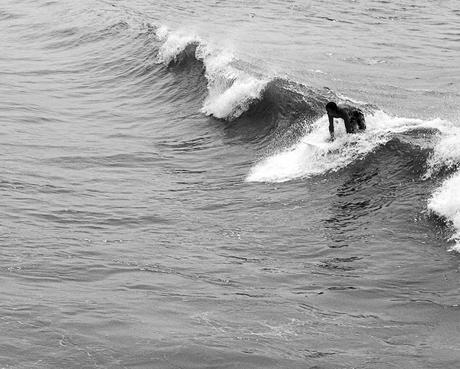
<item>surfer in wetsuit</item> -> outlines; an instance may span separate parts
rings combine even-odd
[[[333,102],[329,102],[326,106],[326,110],[328,115],[329,121],[329,131],[331,136],[331,140],[335,140],[334,133],[334,118],[340,118],[344,120],[345,128],[347,133],[357,133],[365,130],[366,126],[364,116],[361,110],[352,106],[344,104],[337,105],[337,104]]]

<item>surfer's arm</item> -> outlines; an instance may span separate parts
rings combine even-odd
[[[334,140],[335,136],[334,138],[334,118],[330,115],[328,113],[329,125],[329,129],[331,140]]]

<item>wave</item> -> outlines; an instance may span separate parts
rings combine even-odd
[[[454,172],[460,168],[460,129],[451,123],[440,119],[425,120],[392,116],[362,101],[353,100],[326,89],[318,90],[286,79],[264,76],[244,68],[231,51],[209,45],[197,35],[184,32],[170,32],[165,26],[156,29],[156,37],[161,43],[157,55],[157,62],[169,67],[182,68],[199,63],[206,81],[207,93],[201,108],[201,113],[226,121],[248,119],[292,131],[292,127],[297,127],[292,138],[284,139],[283,134],[267,137],[279,148],[271,149],[272,153],[254,164],[246,178],[246,182],[285,182],[334,172],[362,159],[397,136],[406,140],[410,145],[430,151],[422,176],[423,180],[454,173],[433,194],[428,203],[428,209],[438,216],[444,218],[453,224],[455,231],[453,238],[457,243],[452,249],[460,252],[460,201],[457,194],[460,183],[460,172]],[[358,106],[366,113],[367,130],[361,134],[347,135],[342,124],[336,126],[336,138],[332,143],[329,139],[328,119],[324,112],[324,105],[330,100],[348,102]]]
[[[318,90],[284,79],[262,75],[245,69],[242,63],[236,59],[234,53],[230,50],[209,45],[197,35],[181,31],[171,32],[165,27],[159,27],[156,32],[157,38],[161,43],[158,51],[157,62],[170,67],[186,67],[190,64],[201,63],[207,83],[207,95],[200,110],[203,114],[227,121],[232,121],[242,117],[255,117],[259,116],[267,120],[267,124],[287,121],[291,122],[302,119],[311,119],[319,115],[328,99],[335,95],[328,89]]]

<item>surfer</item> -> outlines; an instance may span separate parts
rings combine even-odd
[[[334,131],[334,118],[340,118],[344,120],[345,128],[347,133],[357,133],[366,129],[366,127],[364,115],[360,109],[344,104],[337,105],[336,103],[332,102],[328,102],[326,106],[326,110],[328,115],[329,121],[329,131],[331,136],[331,140],[335,140]]]

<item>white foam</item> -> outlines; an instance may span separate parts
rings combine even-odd
[[[156,34],[157,38],[161,41],[164,41],[166,38],[169,32],[168,27],[164,26],[161,26],[156,29]]]
[[[380,110],[371,115],[366,116],[367,130],[360,134],[350,135],[346,134],[342,120],[337,120],[335,124],[335,141],[329,142],[328,119],[326,114],[315,122],[309,131],[293,146],[264,159],[255,165],[250,171],[246,181],[263,182],[282,182],[338,170],[363,157],[380,145],[388,141],[394,133],[402,133],[417,128],[437,128],[445,123],[439,119],[428,121],[416,119],[393,117]]]
[[[432,211],[450,221],[451,221],[456,231],[452,238],[457,244],[450,249],[455,251],[460,252],[460,173],[459,171],[445,181],[439,189],[437,189],[431,198],[428,203],[428,208]]]

